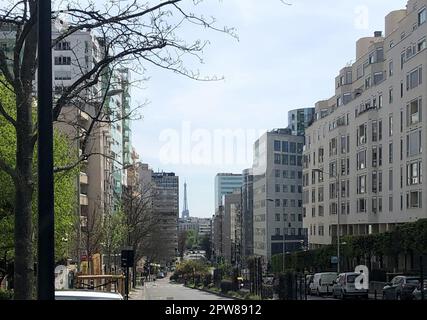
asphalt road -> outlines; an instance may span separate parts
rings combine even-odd
[[[181,284],[169,283],[169,278],[159,279],[155,281],[151,282],[146,282],[144,290],[144,299],[147,300],[231,300],[226,298],[198,290],[185,287]]]

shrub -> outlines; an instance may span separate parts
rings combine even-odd
[[[13,291],[11,290],[6,290],[0,289],[0,300],[12,300],[13,298]]]

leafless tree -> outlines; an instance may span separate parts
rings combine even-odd
[[[197,39],[184,39],[177,35],[185,28],[203,28],[234,35],[233,29],[217,27],[215,19],[190,11],[199,9],[199,1],[170,0],[161,2],[132,0],[126,1],[110,0],[99,6],[93,0],[60,1],[59,10],[52,12],[52,20],[60,18],[68,22],[51,44],[53,48],[63,40],[81,31],[90,30],[101,40],[103,49],[100,59],[87,70],[83,70],[81,75],[59,93],[53,107],[54,122],[58,120],[65,108],[79,108],[83,97],[103,80],[111,67],[118,64],[131,66],[134,70],[144,73],[147,63],[197,80],[213,80],[201,76],[197,70],[186,69],[187,58],[202,62],[202,54],[208,42]],[[12,178],[15,188],[15,222],[14,226],[15,250],[15,299],[33,299],[33,248],[32,197],[34,190],[33,156],[37,138],[37,127],[33,115],[33,81],[37,66],[37,0],[19,0],[3,3],[0,9],[0,37],[9,37],[14,44],[11,52],[0,49],[0,70],[5,79],[5,86],[16,94],[16,117],[7,113],[0,103],[0,115],[13,125],[16,131],[16,165],[10,165],[0,154],[0,168]],[[57,171],[70,169],[88,158],[92,154],[85,148],[96,124],[92,124],[83,137],[82,153],[78,162],[56,169]],[[91,91],[96,97],[95,112],[91,113],[93,123],[102,121],[105,94]]]
[[[153,211],[152,201],[155,194],[155,189],[153,183],[140,183],[135,186],[129,186],[124,188],[122,199],[123,203],[125,227],[125,244],[134,250],[134,263],[133,267],[134,283],[136,274],[135,272],[137,263],[145,254],[145,248],[146,244],[149,240],[158,230],[159,221]]]
[[[102,244],[103,236],[103,225],[102,216],[94,208],[94,211],[89,213],[84,222],[81,229],[82,239],[82,245],[85,250],[88,267],[88,274],[93,274],[94,269],[92,261],[91,261],[94,254],[99,252]]]

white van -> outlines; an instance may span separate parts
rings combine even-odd
[[[313,281],[310,285],[310,293],[313,294],[319,295],[319,296],[323,294],[331,294],[334,281],[335,280],[337,279],[338,274],[335,272],[327,272],[323,273],[318,273],[314,274]]]
[[[356,279],[361,273],[349,272],[347,273],[341,273],[336,280],[333,289],[333,297],[336,298],[344,299],[351,296],[354,297],[358,297],[368,299],[368,289],[356,289],[355,282]]]

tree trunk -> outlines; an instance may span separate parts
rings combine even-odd
[[[18,175],[15,185],[15,217],[14,221],[15,253],[14,286],[14,298],[17,300],[26,300],[33,299],[34,264],[32,212],[33,178],[33,155],[32,134],[31,103],[31,96],[21,104],[17,110],[18,114],[17,137],[16,168]],[[23,101],[17,95],[17,105]]]

